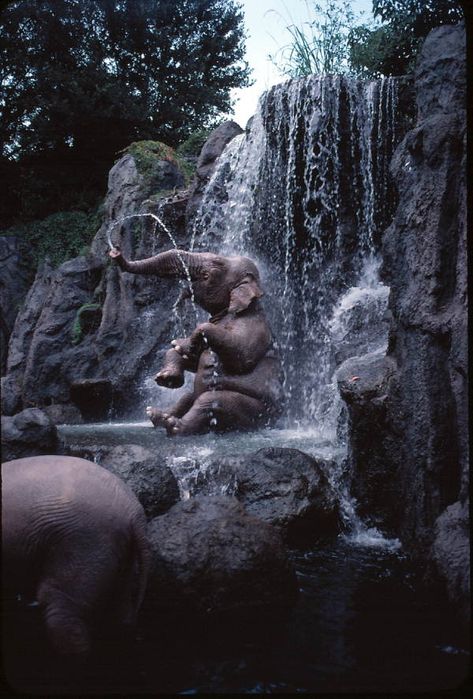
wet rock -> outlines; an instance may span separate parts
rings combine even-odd
[[[471,608],[469,602],[470,578],[470,540],[469,501],[463,503],[457,502],[450,506],[437,518],[434,529],[434,538],[431,555],[441,576],[446,582],[450,599],[463,616],[463,622],[467,623],[471,615]]]
[[[241,504],[232,498],[217,496],[195,498],[180,502],[167,513],[152,520],[147,530],[153,552],[153,562],[144,608],[159,609],[176,609],[181,613],[192,612],[207,613],[224,612],[286,604],[296,598],[296,580],[280,536],[276,529],[247,513]]]
[[[179,488],[175,477],[172,472],[165,464],[159,455],[137,444],[128,444],[112,447],[101,446],[77,447],[67,447],[67,454],[94,461],[116,475],[129,485],[142,505],[148,519],[161,515],[172,507],[179,499]]]
[[[380,403],[386,396],[387,384],[396,368],[393,358],[385,356],[384,352],[378,351],[361,356],[353,357],[344,362],[339,368],[336,373],[337,384],[343,398],[350,405],[358,404],[363,405],[376,397]]]
[[[186,213],[187,220],[191,222],[199,207],[206,186],[215,168],[216,162],[227,144],[236,136],[244,132],[242,128],[233,121],[226,121],[216,128],[210,135],[203,147],[198,159],[196,172],[194,181],[191,191]]]
[[[55,453],[58,442],[56,428],[50,417],[43,411],[37,408],[28,408],[13,416],[1,416],[1,429],[2,461],[4,462],[24,457]]]
[[[83,420],[81,413],[76,406],[68,404],[53,404],[44,407],[43,410],[51,419],[56,425],[65,424],[81,424]]]
[[[378,285],[374,288],[365,287],[361,286],[352,289],[344,295],[336,308],[329,327],[330,338],[334,351],[335,366],[340,366],[343,362],[351,357],[364,355],[386,345],[390,321],[390,314],[388,310],[388,302],[389,288],[383,285]]]
[[[274,447],[261,449],[254,453],[240,457],[226,457],[206,463],[200,472],[192,489],[195,494],[209,494],[220,488],[222,493],[236,497],[250,514],[277,527],[291,546],[314,541],[319,537],[339,533],[341,525],[338,498],[326,474],[337,467],[334,462],[318,460],[296,449]]]
[[[342,397],[348,405],[348,434],[350,449],[348,464],[350,475],[350,491],[356,500],[358,513],[364,520],[373,525],[380,526],[392,535],[396,535],[400,514],[403,503],[397,498],[397,484],[392,462],[392,450],[396,450],[398,442],[402,437],[400,433],[401,425],[392,413],[392,406],[388,399],[388,392],[392,378],[397,368],[393,358],[384,356],[382,350],[362,356],[349,359],[343,363],[336,373],[338,387]],[[387,426],[396,425],[396,431],[392,433],[386,430]],[[379,439],[379,432],[386,432],[383,439]]]

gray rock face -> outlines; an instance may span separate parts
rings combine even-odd
[[[203,147],[198,159],[194,183],[191,189],[186,215],[188,221],[192,220],[199,207],[204,190],[215,168],[216,162],[227,144],[236,136],[244,132],[236,122],[230,121],[226,121],[214,130],[209,137]]]
[[[50,417],[42,410],[35,408],[31,408],[22,411],[14,416],[1,416],[1,428],[2,462],[32,456],[56,453],[57,445],[57,433],[56,428]]]
[[[72,405],[62,404],[52,404],[43,408],[44,411],[56,425],[67,424],[81,424],[83,421],[79,409]]]
[[[3,410],[4,414],[13,414],[24,407],[55,405],[79,407],[85,419],[105,419],[112,406],[119,413],[138,403],[146,364],[152,362],[166,340],[171,338],[169,310],[180,289],[170,282],[120,273],[108,258],[107,232],[112,221],[120,221],[110,230],[114,243],[119,243],[130,259],[147,257],[171,246],[170,241],[157,235],[156,222],[151,217],[120,220],[131,214],[149,211],[141,205],[152,192],[183,183],[183,177],[173,163],[157,161],[149,179],[139,174],[132,156],[126,155],[117,162],[110,172],[108,193],[105,204],[106,218],[91,247],[91,254],[68,261],[55,270],[46,265],[41,267],[17,320],[10,342],[7,375],[3,382],[5,395]],[[153,363],[148,373],[159,367]],[[91,387],[90,396],[85,395],[87,387]]]
[[[177,482],[172,472],[163,462],[159,455],[137,444],[128,444],[114,447],[95,446],[75,448],[66,446],[67,455],[75,456],[93,461],[110,471],[120,478],[132,489],[143,508],[148,519],[151,519],[166,512],[179,500],[179,490]]]
[[[344,391],[349,400],[352,437],[351,457],[358,478],[357,491],[373,500],[383,477],[378,467],[385,458],[385,478],[391,480],[399,507],[387,496],[377,513],[381,519],[395,526],[401,537],[422,560],[429,557],[437,519],[455,502],[465,503],[468,490],[467,351],[466,171],[465,126],[465,33],[463,25],[441,27],[431,32],[420,55],[415,76],[418,116],[417,125],[406,136],[396,151],[391,168],[399,192],[399,204],[392,223],[384,234],[382,278],[391,288],[389,305],[392,315],[388,356],[393,363],[391,376],[382,380],[380,389],[357,397],[352,391]],[[366,413],[356,410],[363,403]],[[373,468],[378,475],[372,483]],[[441,569],[448,576],[448,565]]]
[[[187,611],[204,613],[233,611],[241,609],[284,604],[294,599],[297,587],[280,535],[273,527],[249,515],[235,499],[222,496],[194,498],[178,503],[166,514],[156,518],[149,523],[148,534],[153,552],[153,564],[149,579],[145,607],[157,609],[178,608],[181,614]]]
[[[6,365],[8,341],[20,306],[24,299],[30,284],[30,272],[26,267],[21,255],[19,247],[19,239],[12,236],[0,236],[0,350],[1,372],[4,373]]]
[[[296,545],[314,541],[318,537],[338,533],[340,529],[339,503],[335,492],[326,475],[336,465],[327,461],[323,464],[307,454],[296,449],[282,448],[265,448],[243,457],[228,457],[206,464],[205,469],[201,471],[193,488],[193,492],[198,495],[214,493],[217,485],[224,492],[237,498],[249,514],[277,527],[287,542]]]
[[[10,338],[8,356],[6,376],[2,378],[2,414],[12,415],[21,410],[23,403],[23,388],[29,348],[32,341],[36,325],[42,312],[45,298],[48,296],[52,282],[53,272],[49,264],[45,262],[39,266],[34,283],[29,290],[22,308],[16,319],[14,329]]]
[[[463,24],[455,27],[448,25],[443,25],[432,31],[426,39],[423,45],[416,69],[416,100],[418,112],[418,122],[434,114],[449,114],[466,108],[465,92],[466,82],[466,64],[465,60],[466,42],[466,36]]]

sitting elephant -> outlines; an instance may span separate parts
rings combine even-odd
[[[156,408],[148,407],[146,412],[155,426],[162,425],[170,435],[200,433],[216,430],[249,429],[266,424],[280,415],[282,410],[282,388],[280,363],[272,341],[271,332],[259,300],[262,295],[259,273],[255,264],[246,257],[227,257],[210,253],[192,253],[180,250],[171,250],[141,261],[127,261],[118,249],[112,249],[109,254],[125,272],[187,279],[190,283],[190,294],[198,305],[211,314],[209,321],[198,325],[189,337],[175,340],[166,354],[164,366],[154,379],[159,385],[174,388],[184,385],[184,370],[196,373],[193,391],[187,393],[166,413]]]
[[[2,463],[2,562],[4,590],[10,597],[20,595],[37,601],[41,607],[48,637],[57,652],[67,655],[82,655],[88,652],[90,645],[90,626],[101,612],[113,614],[113,619],[127,626],[133,624],[145,592],[150,556],[144,511],[131,490],[117,477],[103,468],[84,459],[64,456],[36,456]]]

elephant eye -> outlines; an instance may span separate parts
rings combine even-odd
[[[202,277],[202,278],[206,280],[208,279],[210,275],[209,272],[203,272]]]

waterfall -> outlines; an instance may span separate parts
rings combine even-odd
[[[225,254],[242,254],[253,258],[259,265],[266,294],[263,300],[280,351],[285,373],[286,414],[284,426],[310,425],[335,429],[333,370],[347,357],[383,347],[387,337],[386,313],[388,289],[378,282],[378,254],[381,236],[389,222],[394,204],[393,186],[389,178],[389,164],[400,135],[397,120],[397,79],[388,78],[367,82],[340,76],[312,76],[275,86],[263,95],[246,133],[233,139],[222,154],[193,224],[192,241],[195,250],[217,250]]]

